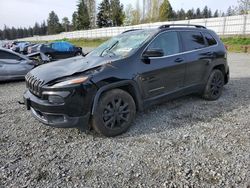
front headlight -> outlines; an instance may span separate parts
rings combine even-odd
[[[76,78],[60,82],[52,86],[55,87],[59,87],[66,86],[74,84],[80,84],[84,82],[89,78],[87,77],[79,77],[81,78]]]

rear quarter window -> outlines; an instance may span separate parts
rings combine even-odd
[[[204,36],[207,41],[208,45],[211,46],[218,44],[217,43],[217,42],[212,35],[208,33],[204,33]]]
[[[206,46],[203,36],[200,32],[196,31],[181,31],[180,33],[182,40],[185,52],[186,51],[190,51],[205,48],[203,47],[207,47]]]

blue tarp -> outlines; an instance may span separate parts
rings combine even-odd
[[[73,47],[70,43],[66,42],[56,42],[51,44],[53,45],[51,46],[54,50],[59,51],[64,51],[62,52],[68,51],[72,51],[73,49]]]

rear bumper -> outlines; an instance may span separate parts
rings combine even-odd
[[[27,110],[31,110],[32,116],[42,123],[49,126],[59,128],[79,128],[82,130],[88,130],[89,128],[89,124],[90,112],[83,113],[85,114],[79,117],[79,113],[77,116],[72,116],[67,113],[67,105],[60,105],[50,104],[46,101],[38,98],[28,91],[26,91],[23,96],[25,105],[26,105]]]

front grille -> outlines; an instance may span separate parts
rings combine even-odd
[[[31,73],[27,74],[25,78],[26,82],[26,86],[29,90],[30,92],[39,97],[41,97],[41,89],[44,83],[45,82],[37,78],[31,74],[29,74]]]

